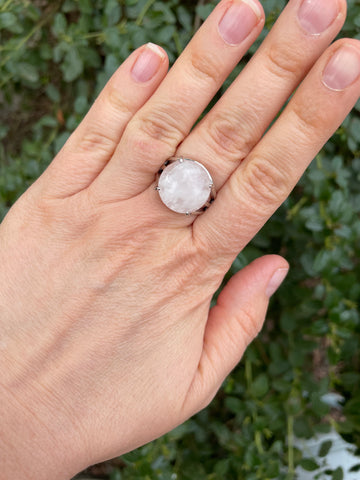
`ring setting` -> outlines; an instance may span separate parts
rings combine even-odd
[[[157,184],[155,188],[158,192],[163,203],[171,210],[177,213],[188,215],[198,215],[204,212],[210,205],[215,198],[216,194],[212,177],[206,168],[199,162],[183,156],[178,157],[172,157],[166,161],[156,175]]]

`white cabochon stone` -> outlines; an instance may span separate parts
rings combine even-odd
[[[160,176],[158,186],[161,199],[168,208],[178,213],[192,213],[204,206],[209,199],[210,195],[212,179],[208,171],[198,162],[188,159],[178,159],[164,168]]]

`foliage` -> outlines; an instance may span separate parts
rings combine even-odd
[[[360,279],[360,191],[360,108],[359,104],[312,164],[291,196],[234,263],[227,278],[255,257],[271,252],[283,254],[291,263],[291,271],[283,287],[273,300],[263,332],[249,348],[243,360],[226,381],[216,398],[208,408],[169,434],[107,466],[106,478],[113,480],[130,479],[188,480],[245,479],[295,479],[297,464],[312,472],[318,467],[312,458],[304,458],[294,444],[294,437],[310,438],[314,433],[327,431],[331,425],[360,448],[360,320],[359,315]],[[207,16],[216,2],[137,0],[0,0],[0,153],[0,217],[4,216],[15,200],[43,170],[79,123],[96,96],[117,67],[133,49],[148,41],[163,45],[172,62],[188,43],[196,24]],[[348,0],[349,16],[342,34],[360,38],[360,3],[356,0]],[[269,20],[263,34],[250,53],[254,51],[285,4],[285,0],[262,0]],[[331,390],[341,393],[345,399],[342,415],[336,414],[322,401],[322,396]],[[332,472],[326,471],[323,478],[341,479],[343,475],[342,468]],[[331,445],[322,444],[319,454],[325,458]],[[227,81],[224,89],[242,68],[241,63]]]

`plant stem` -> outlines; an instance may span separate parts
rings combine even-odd
[[[255,444],[259,453],[260,454],[264,454],[264,449],[262,443],[262,439],[261,432],[258,430],[256,430],[255,433]]]
[[[294,425],[294,418],[292,415],[288,415],[287,420],[287,426],[288,448],[288,470],[289,474],[294,475],[295,471],[294,464],[294,433],[293,429]]]
[[[179,35],[177,31],[175,31],[173,35],[174,43],[175,43],[178,55],[179,55],[179,57],[183,50],[180,40]]]
[[[137,19],[135,23],[136,23],[136,25],[140,26],[147,12],[155,2],[155,0],[148,0],[144,6]]]
[[[247,388],[249,388],[251,386],[252,382],[252,368],[251,361],[247,359],[245,362],[245,376],[247,384]]]
[[[307,203],[308,199],[306,196],[303,196],[287,213],[287,220],[290,220],[294,218],[298,213],[303,206]]]
[[[32,29],[27,35],[18,42],[16,46],[0,63],[0,67],[3,67],[8,61],[11,57],[13,53],[19,50],[22,46],[26,44],[31,37],[39,30],[52,18],[53,14],[58,8],[58,4],[56,4],[54,8],[51,9],[48,14],[43,17]]]
[[[0,10],[2,12],[4,12],[7,8],[12,2],[14,0],[7,0],[2,6]]]

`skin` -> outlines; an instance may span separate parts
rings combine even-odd
[[[359,97],[360,83],[358,79],[343,90],[329,89],[322,80],[323,70],[336,51],[344,45],[360,54],[360,43],[346,38],[329,47],[345,20],[346,2],[339,0],[339,14],[329,28],[319,35],[309,35],[296,19],[301,0],[291,0],[257,54],[217,104],[191,132],[192,125],[264,26],[263,12],[248,37],[238,45],[227,45],[219,34],[218,25],[230,1],[222,0],[169,72],[165,56],[153,78],[144,83],[135,81],[131,74],[134,63],[145,47],[135,51],[117,70],[81,124],[47,170],[16,203],[0,226],[0,369],[0,460],[3,478],[66,480],[91,464],[123,454],[167,432],[206,406],[262,327],[269,300],[276,287],[270,280],[276,272],[285,273],[288,267],[286,260],[273,254],[256,260],[232,278],[220,296],[217,305],[209,311],[210,301],[236,255],[240,252],[289,194],[312,159],[345,118]],[[154,187],[154,174],[169,156],[188,153],[205,164],[213,176],[219,196],[203,216],[188,217],[171,212],[162,204]],[[299,83],[303,82],[280,117],[264,137],[270,123]]]

